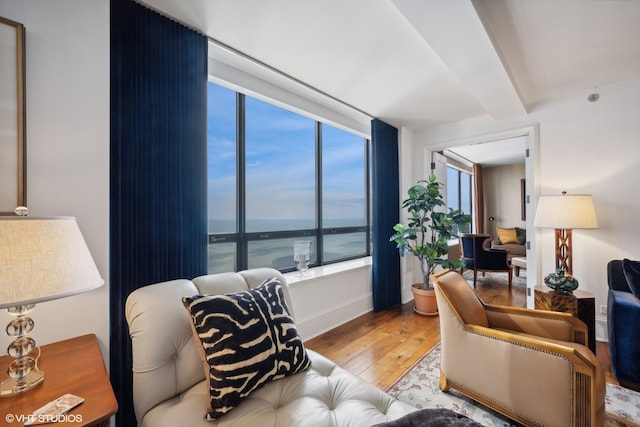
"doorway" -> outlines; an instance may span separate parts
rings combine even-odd
[[[436,149],[426,147],[425,158],[432,161],[425,165],[425,177],[429,174],[434,163],[434,154],[441,152],[457,161],[472,165],[476,163],[495,166],[513,164],[524,162],[524,180],[523,184],[524,194],[520,193],[521,177],[517,179],[517,203],[512,206],[507,218],[503,218],[505,227],[512,216],[520,219],[524,216],[524,222],[527,233],[527,308],[534,308],[534,289],[540,276],[538,269],[536,244],[537,236],[533,226],[538,189],[535,183],[535,178],[538,167],[535,159],[538,143],[538,132],[537,125],[460,140],[455,140]],[[485,216],[485,231],[495,233],[497,215],[487,212]],[[442,181],[441,174],[437,177]],[[520,205],[521,199],[524,206]]]

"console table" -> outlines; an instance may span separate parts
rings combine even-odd
[[[567,312],[571,313],[586,324],[588,328],[588,346],[593,353],[596,354],[595,335],[595,298],[592,293],[580,290],[574,290],[572,294],[559,294],[547,286],[539,285],[535,289],[535,309],[547,310],[561,312]]]
[[[104,364],[96,335],[90,334],[42,346],[38,365],[45,375],[43,383],[28,391],[14,396],[0,398],[0,425],[23,425],[18,418],[27,416],[47,403],[67,393],[74,394],[86,400],[68,413],[76,415],[68,422],[57,422],[49,425],[57,427],[85,426],[100,427],[109,425],[110,417],[116,413],[118,406]],[[4,355],[0,360],[0,372],[6,372],[8,365],[13,359]]]

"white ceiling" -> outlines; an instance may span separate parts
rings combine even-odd
[[[476,163],[485,166],[495,166],[508,165],[525,162],[526,139],[525,135],[517,137],[466,145],[462,146],[452,147],[444,150],[445,155],[469,165]]]
[[[597,91],[597,87],[640,76],[640,1],[631,0],[255,0],[139,0],[152,7],[259,61],[393,125],[417,131],[425,128],[485,115],[498,119],[524,115],[538,103],[562,96]]]

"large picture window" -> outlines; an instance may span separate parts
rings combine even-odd
[[[308,240],[312,242],[311,265],[320,265],[369,255],[368,139],[280,107],[209,82],[208,103],[208,166],[209,272],[213,273],[259,267],[273,267],[284,272],[295,270],[293,255],[293,241]]]

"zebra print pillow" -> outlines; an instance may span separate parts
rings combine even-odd
[[[183,303],[191,315],[196,332],[203,347],[209,369],[210,407],[204,417],[210,420],[218,418],[238,405],[243,398],[270,382],[302,371],[309,367],[311,363],[288,309],[280,282],[274,278],[253,289],[232,294],[218,295],[199,295],[183,298]]]

